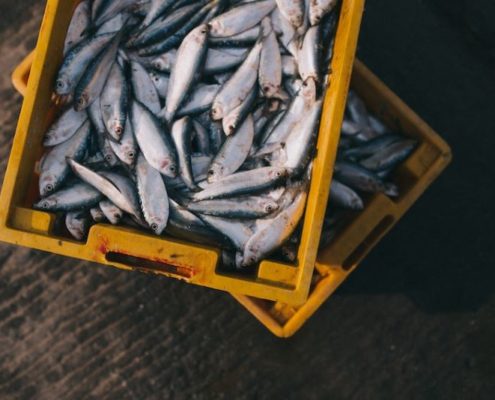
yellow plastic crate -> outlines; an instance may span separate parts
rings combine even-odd
[[[0,240],[63,255],[91,261],[127,270],[138,270],[177,278],[191,283],[242,294],[293,304],[302,304],[308,297],[332,175],[332,168],[336,155],[343,115],[364,4],[364,0],[343,0],[335,42],[334,55],[331,65],[331,84],[326,93],[310,189],[304,219],[301,242],[298,251],[298,266],[265,260],[261,262],[254,277],[218,272],[219,250],[166,238],[160,238],[132,229],[99,224],[91,228],[86,243],[81,243],[56,235],[52,231],[55,215],[30,208],[36,196],[37,178],[33,170],[42,153],[42,137],[51,121],[54,109],[51,98],[53,84],[62,56],[64,39],[76,1],[48,0],[33,62],[27,89],[0,198]]]
[[[419,145],[415,153],[399,167],[392,178],[399,187],[402,194],[396,199],[392,199],[382,194],[376,194],[365,205],[365,209],[352,218],[327,248],[320,250],[316,263],[314,286],[307,301],[300,307],[281,302],[274,302],[236,294],[232,295],[277,337],[289,337],[299,330],[304,324],[334,292],[372,249],[409,209],[449,164],[452,157],[450,147],[434,131],[363,64],[356,59],[354,67],[351,86],[365,102],[367,107],[392,129],[418,141]]]
[[[394,201],[381,194],[375,195],[366,205],[365,209],[354,217],[340,233],[331,245],[319,251],[314,274],[314,286],[306,303],[299,307],[280,302],[268,301],[234,294],[235,298],[243,305],[273,333],[280,337],[289,337],[299,330],[306,321],[341,284],[380,240],[398,221],[447,166],[451,160],[451,152],[449,146],[423,121],[394,94],[368,69],[356,59],[351,85],[367,103],[367,107],[394,128],[408,136],[417,139],[421,144],[418,149],[397,171],[395,177],[402,190],[402,196]],[[23,94],[26,88],[31,65],[32,53],[16,69],[12,76],[13,85]]]

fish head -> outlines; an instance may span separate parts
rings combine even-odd
[[[41,196],[44,197],[48,195],[54,191],[55,187],[55,177],[50,174],[44,174],[40,181],[39,185],[40,193]]]
[[[217,121],[223,118],[223,108],[222,104],[218,103],[219,102],[214,102],[211,109],[211,118],[216,121]]]
[[[178,170],[177,163],[169,158],[164,158],[160,164],[160,172],[164,175],[168,177],[173,179],[173,178],[177,177]]]
[[[167,223],[166,219],[155,216],[154,218],[153,216],[149,222],[149,225],[151,229],[155,234],[159,235],[163,232],[166,227]]]
[[[60,75],[57,79],[55,85],[55,90],[56,94],[61,95],[65,95],[69,94],[70,90],[70,81],[68,77],[64,75]]]
[[[33,205],[35,209],[44,210],[49,210],[54,208],[57,204],[57,199],[54,197],[50,197],[46,198],[43,198]]]
[[[286,168],[275,168],[269,173],[271,174],[273,178],[280,179],[280,180],[285,178],[288,176],[289,172],[290,171]]]
[[[259,257],[257,255],[250,247],[246,247],[244,250],[243,254],[239,253],[236,254],[236,267],[239,269],[245,268],[253,265],[257,262],[259,261]]]
[[[223,31],[223,24],[221,20],[222,19],[213,19],[209,24],[209,29],[210,33],[214,36],[217,35]]]
[[[212,183],[218,181],[223,175],[224,167],[218,164],[214,163],[213,163],[208,170],[207,175],[207,179],[208,183]]]
[[[89,106],[89,97],[87,93],[85,92],[83,92],[76,100],[74,104],[74,109],[77,111],[81,111],[85,109]]]
[[[266,199],[261,201],[261,205],[264,210],[267,214],[270,214],[278,210],[280,208],[279,207],[278,203],[273,200],[269,199]]]

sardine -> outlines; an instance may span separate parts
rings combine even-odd
[[[138,158],[136,168],[136,179],[140,202],[144,217],[153,232],[158,235],[162,233],[166,227],[169,215],[169,202],[167,190],[160,173],[149,165],[144,156],[140,155]]]
[[[76,160],[81,160],[84,156],[88,147],[91,130],[90,122],[86,121],[70,139],[54,147],[44,156],[40,166],[40,179],[39,183],[40,193],[42,197],[46,196],[59,188],[69,173],[70,169],[66,161],[67,156]]]
[[[206,43],[208,31],[207,25],[201,25],[188,34],[179,48],[177,54],[177,62],[172,70],[168,88],[166,105],[163,116],[167,122],[171,122],[176,113],[187,94],[195,78],[206,53]]]
[[[253,142],[254,134],[254,123],[251,115],[248,115],[236,133],[230,136],[226,139],[219,152],[213,160],[208,172],[208,182],[214,182],[218,181],[224,177],[230,175],[238,170],[247,158]]]
[[[177,174],[177,166],[175,150],[173,145],[169,137],[164,128],[148,109],[138,102],[134,100],[130,108],[131,111],[130,116],[131,122],[136,140],[147,161],[151,166],[159,171],[164,175],[174,178]]]

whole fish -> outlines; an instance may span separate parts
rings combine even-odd
[[[133,101],[130,110],[130,117],[132,126],[136,140],[148,163],[164,175],[173,178],[177,175],[178,170],[177,166],[175,149],[164,128],[149,110],[137,101]]]
[[[362,166],[371,170],[372,171],[383,171],[395,166],[410,156],[418,144],[415,140],[406,139],[391,144],[391,145],[377,152],[373,155],[361,162]]]
[[[195,78],[206,53],[206,48],[208,29],[208,25],[201,25],[189,33],[180,46],[177,53],[177,62],[172,70],[168,87],[166,108],[163,115],[166,121],[170,123],[188,92]]]
[[[254,138],[254,123],[251,115],[248,115],[236,133],[230,136],[226,139],[219,152],[213,160],[208,172],[208,182],[215,182],[228,175],[230,175],[238,170],[244,162],[249,154]]]
[[[257,80],[258,70],[262,46],[262,42],[258,41],[255,45],[244,62],[229,80],[225,83],[216,96],[212,106],[211,115],[214,120],[222,119],[226,115],[232,110],[240,105],[248,96],[250,92],[254,87]]]
[[[261,197],[247,196],[233,199],[206,200],[198,202],[187,204],[187,209],[193,212],[208,215],[228,218],[251,219],[262,218],[278,210],[279,206],[277,202],[269,198]]]
[[[70,171],[70,169],[66,161],[67,157],[73,158],[79,160],[83,158],[89,145],[89,140],[91,132],[91,127],[89,121],[86,121],[70,139],[52,148],[43,158],[40,164],[40,179],[39,184],[40,194],[43,198],[60,187]]]
[[[141,154],[138,158],[136,168],[136,180],[141,206],[145,220],[155,234],[159,235],[163,232],[167,225],[169,214],[169,202],[167,190],[160,173],[149,165],[144,157]]]
[[[223,178],[209,185],[200,192],[194,193],[192,197],[193,201],[209,200],[224,197],[230,197],[243,194],[249,194],[269,188],[284,180],[288,174],[288,169],[276,167],[266,167],[243,172],[236,173]]]
[[[102,199],[103,195],[97,190],[90,185],[83,182],[76,182],[48,196],[43,198],[34,204],[34,208],[49,211],[62,211],[66,212],[81,209],[86,209],[95,205]]]
[[[214,18],[210,23],[210,33],[212,37],[231,37],[247,30],[255,26],[266,16],[273,11],[276,5],[274,0],[266,0],[262,1],[257,1],[238,6]]]

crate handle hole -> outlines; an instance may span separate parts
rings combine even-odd
[[[382,219],[365,238],[344,261],[342,267],[346,271],[351,269],[361,261],[367,253],[372,245],[377,242],[380,238],[395,222],[395,217],[388,215]]]
[[[163,262],[130,255],[117,252],[109,252],[105,254],[105,259],[110,263],[118,263],[129,267],[140,272],[149,273],[168,275],[174,275],[178,277],[188,279],[192,278],[195,273],[193,269],[181,266],[178,266]]]

